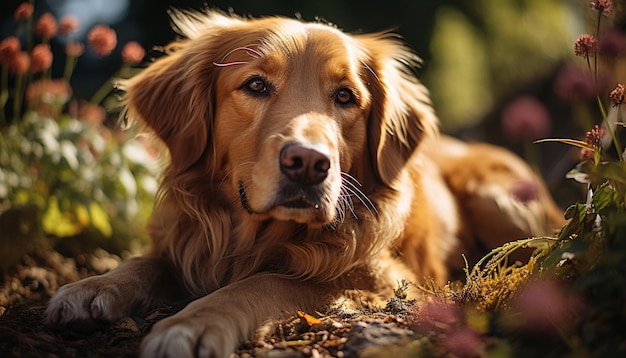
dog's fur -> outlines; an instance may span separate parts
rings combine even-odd
[[[463,263],[461,253],[472,259],[488,248],[513,239],[548,233],[563,220],[544,185],[522,161],[507,151],[482,144],[469,145],[437,134],[437,123],[426,90],[412,74],[418,58],[390,33],[348,35],[331,26],[282,18],[245,19],[209,11],[202,13],[173,12],[173,20],[185,38],[169,46],[168,53],[126,84],[128,116],[142,121],[168,149],[169,159],[163,173],[157,204],[148,226],[153,245],[148,255],[129,260],[111,272],[62,287],[52,299],[46,312],[49,324],[62,324],[81,319],[115,320],[139,308],[146,309],[168,299],[186,297],[194,301],[177,314],[158,323],[141,346],[145,357],[176,356],[226,357],[263,322],[302,310],[311,312],[350,289],[370,292],[381,298],[389,297],[401,279],[418,282],[431,277],[442,284]]]

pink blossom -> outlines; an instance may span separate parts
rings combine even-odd
[[[22,2],[17,8],[14,13],[14,18],[19,21],[28,19],[32,14],[34,9],[32,5],[28,2]]]
[[[52,63],[53,55],[50,49],[50,46],[46,44],[39,44],[34,46],[32,52],[32,61],[31,59],[32,72],[35,73],[43,72],[49,69]]]
[[[581,307],[581,303],[578,299],[567,292],[564,287],[554,280],[544,279],[531,282],[521,289],[514,303],[514,309],[520,313],[520,326],[523,328],[536,331],[551,332],[556,328],[562,329],[572,322],[577,312]]]
[[[124,47],[122,51],[122,57],[125,62],[132,64],[137,64],[142,61],[145,54],[145,51],[142,46],[138,43],[134,41],[129,41]]]
[[[115,31],[111,28],[107,26],[103,25],[96,25],[88,34],[87,39],[90,46],[95,53],[100,56],[104,56],[109,55],[113,51],[117,44],[117,36]]]
[[[608,31],[601,36],[599,40],[598,47],[599,54],[606,58],[610,58],[612,59],[624,57],[626,54],[626,36],[618,30],[612,30]]]
[[[606,17],[612,14],[612,5],[613,5],[611,0],[596,0],[591,2],[590,3],[590,7],[594,10],[598,11],[599,14]]]
[[[524,96],[515,100],[506,106],[501,115],[502,121],[503,132],[508,139],[515,142],[533,140],[543,138],[550,134],[551,126],[551,121],[549,113],[543,104],[537,100],[529,96]]]
[[[59,27],[59,32],[62,36],[66,36],[70,35],[74,33],[78,30],[80,26],[80,22],[78,18],[76,16],[72,15],[66,15],[60,20]]]
[[[62,106],[71,98],[72,90],[69,84],[63,80],[40,80],[32,83],[27,87],[25,95],[25,100],[28,107],[35,110],[42,115],[53,116],[57,115]]]
[[[527,204],[534,201],[538,199],[539,195],[539,184],[532,180],[521,180],[516,182],[513,186],[510,191],[512,196],[518,201],[522,203]]]
[[[574,52],[576,56],[587,57],[594,56],[597,50],[597,46],[598,42],[594,36],[586,34],[583,34],[577,39],[574,45]]]
[[[595,98],[597,92],[593,77],[586,71],[578,67],[571,66],[563,69],[558,73],[554,85],[554,90],[557,96],[562,99],[568,101],[588,100]]]
[[[51,38],[55,36],[57,32],[57,23],[55,17],[50,13],[45,13],[40,16],[37,22],[35,29],[35,33],[39,36],[46,38]]]
[[[21,46],[19,41],[16,37],[12,36],[4,39],[0,42],[0,64],[6,66],[10,64],[14,56],[21,50]]]
[[[625,88],[623,84],[618,84],[614,90],[612,90],[609,97],[611,102],[614,107],[616,107],[620,105],[624,102],[624,96]]]
[[[437,299],[432,299],[434,300],[425,302],[419,307],[418,312],[419,321],[417,323],[418,329],[425,332],[438,331],[443,333],[452,331],[462,321],[462,313],[460,309],[457,305],[448,303],[443,300]]]
[[[479,334],[468,328],[461,328],[446,335],[443,339],[444,346],[456,357],[479,357],[484,356],[485,345]]]
[[[19,51],[13,56],[9,65],[9,68],[13,74],[18,75],[22,75],[26,74],[29,68],[30,64],[30,58],[25,51]]]
[[[68,56],[77,57],[81,56],[84,52],[84,46],[81,42],[71,41],[66,44],[66,53]]]
[[[77,117],[81,120],[93,126],[97,127],[103,124],[106,118],[106,112],[104,108],[98,105],[92,104],[88,102],[84,101],[79,104],[79,111]]]
[[[587,145],[595,149],[582,148],[579,155],[580,160],[583,161],[593,159],[595,155],[595,150],[602,147],[601,142],[603,138],[606,134],[606,129],[596,124],[592,129],[586,132],[584,140]]]

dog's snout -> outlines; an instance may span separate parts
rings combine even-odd
[[[279,161],[281,172],[292,181],[306,185],[313,185],[321,183],[327,177],[330,166],[330,158],[325,149],[317,147],[298,144],[289,144],[281,149]]]

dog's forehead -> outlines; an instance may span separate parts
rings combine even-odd
[[[355,64],[360,64],[363,52],[357,41],[353,37],[325,24],[299,22],[295,20],[286,20],[280,22],[277,27],[269,29],[265,32],[264,36],[259,39],[259,49],[266,63],[282,67],[288,66],[295,70],[309,71],[313,68],[321,69],[326,68],[325,74],[335,74],[340,77],[344,76],[349,72],[356,73]]]
[[[221,53],[217,53],[217,64],[223,68],[228,68],[227,74],[239,78],[231,82],[238,83],[254,75],[262,74],[278,85],[298,81],[321,83],[331,87],[347,83],[359,88],[363,72],[367,70],[364,64],[367,57],[364,43],[362,43],[355,37],[326,24],[306,22],[285,18],[268,18],[270,19],[250,20],[224,32],[224,38],[220,39],[224,46]]]

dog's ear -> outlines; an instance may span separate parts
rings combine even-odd
[[[372,106],[368,121],[368,147],[371,165],[380,183],[393,188],[395,180],[424,137],[437,135],[437,120],[432,108],[427,89],[418,81],[413,72],[419,63],[419,58],[397,39],[388,34],[364,35],[360,39],[368,58],[363,61],[366,68],[364,74],[367,78],[372,97]]]
[[[223,50],[219,35],[232,25],[242,23],[242,20],[215,12],[201,13],[175,11],[170,14],[176,28],[186,39],[174,43],[166,48],[166,55],[157,59],[140,73],[123,84],[123,88],[126,92],[125,105],[125,114],[131,119],[138,116],[168,147],[170,156],[170,167],[179,173],[194,164],[211,145],[210,141],[214,110],[214,85],[218,71],[213,62]]]
[[[170,164],[176,171],[183,171],[197,161],[208,145],[210,123],[212,119],[211,92],[210,76],[203,77],[190,71],[188,60],[184,53],[178,52],[159,59],[138,75],[132,78],[126,85],[126,105],[129,118],[139,117],[163,142],[169,148]]]

